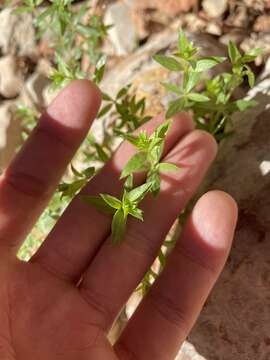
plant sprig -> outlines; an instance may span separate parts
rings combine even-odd
[[[132,183],[132,176],[128,180],[129,186],[126,186],[121,199],[119,199],[111,195],[107,194],[101,194],[98,196],[89,196],[87,195],[81,196],[84,202],[96,207],[99,210],[106,213],[113,214],[111,229],[111,233],[112,241],[115,244],[121,242],[125,235],[127,222],[128,217],[131,216],[139,220],[143,221],[143,212],[138,206],[141,201],[142,201],[149,191],[151,184],[147,183],[134,188],[129,188]]]
[[[219,140],[226,136],[226,125],[231,118],[232,114],[237,111],[243,111],[256,105],[255,101],[242,99],[238,100],[233,100],[234,92],[244,81],[246,77],[251,88],[255,82],[255,77],[248,63],[254,61],[256,57],[262,53],[262,49],[254,49],[244,54],[241,53],[234,43],[230,42],[228,46],[228,54],[232,69],[231,73],[224,72],[210,79],[206,74],[209,70],[225,61],[226,57],[219,57],[215,56],[207,57],[203,57],[199,55],[199,48],[195,47],[193,43],[187,39],[183,31],[180,31],[179,35],[177,52],[170,56],[158,54],[154,56],[154,59],[165,68],[171,71],[181,72],[183,76],[183,80],[180,86],[170,83],[163,83],[163,86],[177,97],[169,105],[166,115],[167,119],[181,111],[188,110],[192,110],[197,126],[211,133]],[[198,84],[204,90],[200,92],[196,91]]]

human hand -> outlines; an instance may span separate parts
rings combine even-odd
[[[225,263],[232,241],[237,215],[236,205],[229,195],[216,191],[204,195],[197,203],[174,250],[170,255],[165,270],[144,299],[115,345],[111,346],[106,336],[117,315],[152,263],[166,234],[199,185],[216,154],[216,144],[211,136],[201,131],[194,130],[189,115],[180,114],[174,120],[166,141],[164,158],[182,168],[179,172],[162,175],[161,192],[157,199],[147,197],[141,205],[146,215],[143,223],[133,220],[129,222],[126,237],[120,245],[112,245],[110,239],[110,219],[84,203],[77,197],[71,203],[34,257],[27,263],[17,260],[16,255],[18,248],[49,201],[65,169],[88,130],[99,108],[100,96],[98,89],[86,80],[74,82],[62,91],[43,116],[27,142],[16,158],[2,176],[0,183],[0,360],[79,360],[152,359],[165,360],[174,359],[180,346],[190,331],[209,293]],[[101,192],[119,195],[121,188],[118,178],[121,169],[134,150],[131,145],[124,143],[119,148],[113,158],[95,178],[83,189],[84,194],[96,195]],[[161,115],[144,126],[149,133],[164,120]]]

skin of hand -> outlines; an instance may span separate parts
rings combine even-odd
[[[181,168],[177,173],[162,174],[161,191],[159,198],[147,197],[142,204],[145,215],[145,222],[130,219],[125,240],[118,246],[112,245],[110,239],[110,219],[75,197],[41,247],[28,263],[22,262],[15,257],[19,247],[37,220],[56,188],[67,166],[89,129],[98,111],[102,99],[96,86],[85,80],[73,82],[59,94],[43,115],[26,143],[9,167],[0,178],[0,360],[87,360],[143,359],[173,360],[194,324],[210,291],[222,270],[230,249],[237,217],[237,206],[229,195],[219,191],[211,191],[200,198],[189,218],[175,248],[170,254],[166,268],[141,303],[117,342],[112,346],[107,339],[108,332],[121,309],[155,258],[162,242],[177,216],[194,194],[216,154],[217,146],[214,140],[209,134],[194,129],[190,117],[183,113],[175,116],[166,141],[164,159],[177,165]],[[121,169],[135,150],[130,144],[123,143],[103,170],[82,190],[83,194],[97,195],[101,192],[120,196],[122,186],[118,179]],[[143,127],[150,134],[165,118],[160,114]],[[144,180],[140,174],[135,182]]]

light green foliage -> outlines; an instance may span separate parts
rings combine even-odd
[[[132,156],[125,166],[120,176],[120,179],[126,178],[123,195],[121,200],[109,194],[100,194],[100,196],[82,196],[84,201],[102,211],[108,214],[113,214],[111,229],[113,243],[118,243],[122,241],[125,235],[128,216],[131,216],[139,220],[143,221],[143,214],[142,210],[138,208],[138,204],[143,200],[147,193],[153,193],[156,197],[160,190],[160,172],[177,171],[178,167],[174,164],[161,162],[161,158],[163,151],[165,139],[171,123],[167,121],[157,127],[151,135],[147,135],[146,131],[142,131],[137,135],[120,133],[124,138],[137,148],[137,153]],[[139,172],[145,172],[146,176],[145,183],[137,187],[133,188],[133,175]]]
[[[101,17],[93,13],[89,16],[91,10],[87,4],[81,5],[77,11],[72,4],[74,0],[55,0],[45,7],[41,7],[45,2],[41,0],[22,0],[23,5],[16,8],[15,13],[22,13],[26,12],[34,14],[34,24],[37,30],[37,37],[40,38],[49,32],[52,43],[50,45],[55,51],[55,56],[54,60],[56,67],[52,72],[51,76],[54,88],[65,86],[70,80],[90,77],[99,84],[104,71],[104,58],[101,52],[101,47],[102,40],[106,37],[108,29],[112,26],[105,26]],[[81,63],[86,56],[90,64],[83,72],[81,68]]]
[[[32,131],[36,124],[39,115],[38,111],[34,108],[30,108],[21,104],[19,104],[16,110],[16,114],[17,118],[21,119],[22,132],[22,136],[23,140],[26,140],[30,133]]]
[[[111,236],[114,244],[119,244],[125,237],[129,217],[143,222],[143,212],[139,206],[147,194],[158,196],[160,189],[160,173],[180,170],[175,164],[161,162],[164,145],[171,121],[165,121],[150,135],[143,131],[134,136],[134,131],[151,118],[145,114],[145,98],[139,99],[132,93],[131,85],[120,89],[115,97],[103,92],[103,105],[98,115],[103,129],[102,140],[97,141],[91,132],[79,150],[84,162],[84,170],[80,171],[71,166],[72,174],[70,181],[61,183],[49,206],[43,214],[36,227],[21,250],[21,257],[28,259],[72,199],[112,156],[115,139],[121,137],[132,144],[137,151],[127,162],[119,177],[119,183],[125,179],[121,197],[117,198],[111,194],[98,194],[97,196],[79,195],[82,201],[111,217]],[[224,62],[227,58],[214,56],[202,57],[198,48],[180,30],[177,51],[171,55],[157,54],[153,58],[167,70],[181,73],[182,81],[180,86],[172,83],[162,83],[166,90],[174,95],[174,99],[169,105],[166,115],[167,119],[184,110],[192,110],[197,127],[213,134],[218,141],[226,137],[226,125],[235,111],[243,111],[257,104],[253,101],[242,99],[234,99],[235,90],[247,79],[250,86],[254,86],[255,78],[249,64],[261,53],[261,49],[255,49],[245,54],[241,53],[233,43],[229,43],[228,52],[232,72],[226,72],[209,78],[209,70]],[[101,45],[110,27],[104,25],[101,18],[94,13],[88,5],[73,6],[72,0],[54,0],[49,4],[42,0],[22,0],[22,5],[15,10],[16,13],[29,13],[33,14],[38,39],[49,31],[52,41],[50,45],[55,51],[52,60],[54,68],[51,74],[52,86],[56,88],[64,86],[74,79],[88,78],[99,84],[105,72],[106,58],[101,51]],[[20,107],[17,114],[24,119],[27,134],[33,128],[38,115],[38,111]],[[175,246],[176,236],[164,242],[158,258],[161,270],[165,266],[167,253]],[[138,288],[145,294],[158,274],[151,268]],[[134,185],[134,176],[140,172],[146,178],[141,185]],[[179,218],[179,223],[183,223],[189,211],[184,211]],[[88,66],[81,66],[85,59]],[[110,122],[105,121],[110,114]]]
[[[110,111],[113,119],[114,126],[113,131],[116,136],[122,130],[129,132],[133,131],[145,123],[150,120],[151,117],[144,115],[145,111],[145,98],[137,99],[135,95],[131,95],[129,91],[131,86],[127,85],[119,90],[115,98],[114,99],[107,94],[103,94],[103,99],[105,103],[98,115],[98,118],[102,117]]]
[[[90,179],[95,175],[95,168],[93,167],[89,167],[84,170],[81,172],[75,169],[76,168],[72,165],[71,164],[71,169],[73,174],[75,178],[75,180],[70,183],[68,183],[64,182],[60,184],[58,190],[62,195],[62,197],[66,197],[70,199],[74,197],[80,190],[81,188],[85,186]]]
[[[181,72],[183,76],[183,80],[180,86],[168,83],[163,84],[167,91],[172,92],[177,97],[170,104],[166,114],[168,119],[178,112],[185,110],[192,110],[197,126],[209,132],[215,136],[218,141],[222,139],[226,136],[226,126],[233,113],[237,111],[243,111],[256,105],[255,101],[251,100],[233,100],[234,92],[244,81],[247,77],[250,87],[254,86],[255,77],[248,63],[254,61],[257,56],[262,53],[262,49],[254,49],[244,54],[241,53],[234,43],[230,42],[228,48],[228,53],[231,64],[231,73],[224,72],[210,79],[205,73],[214,67],[226,60],[226,58],[214,56],[208,57],[203,57],[199,55],[199,49],[195,47],[193,43],[187,39],[184,33],[180,30],[177,51],[172,56],[160,55],[153,56],[155,60],[168,70]],[[199,86],[202,90],[199,94],[196,90]]]
[[[116,244],[122,241],[125,235],[128,216],[131,216],[139,220],[143,221],[143,211],[137,207],[141,201],[142,201],[149,191],[151,187],[151,184],[147,183],[134,188],[132,188],[132,182],[133,184],[132,176],[130,176],[123,191],[123,195],[121,200],[111,195],[107,194],[100,194],[100,196],[88,196],[86,195],[82,196],[83,202],[84,201],[90,205],[95,206],[97,209],[106,213],[112,213],[113,215],[111,229],[112,242]]]
[[[161,125],[149,137],[144,131],[140,132],[138,136],[129,134],[125,135],[123,133],[123,137],[137,148],[138,152],[128,161],[121,174],[120,178],[125,178],[128,176],[138,172],[146,172],[146,183],[152,185],[149,189],[154,195],[158,195],[160,188],[160,172],[165,171],[173,171],[178,170],[177,165],[160,162],[164,146],[165,138],[170,126],[170,122],[167,121]]]

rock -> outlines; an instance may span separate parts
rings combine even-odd
[[[157,112],[163,109],[164,104],[162,105],[161,100],[165,94],[164,88],[159,83],[163,81],[168,81],[179,82],[180,78],[178,73],[169,72],[158,64],[152,60],[153,55],[159,52],[165,52],[169,50],[175,50],[177,42],[178,34],[177,29],[177,25],[151,37],[147,43],[141,47],[133,54],[124,59],[111,69],[104,77],[101,86],[104,91],[114,95],[122,87],[131,82],[138,96],[146,96],[148,105],[148,109]],[[202,53],[207,56],[213,55],[222,56],[226,56],[228,50],[211,36],[206,34],[189,34],[190,38],[202,49]],[[214,69],[217,71],[218,67]]]
[[[28,94],[28,95],[33,103],[40,108],[44,107],[47,105],[44,93],[51,82],[46,76],[41,73],[37,72],[30,76],[25,85],[25,89]]]
[[[269,2],[269,0],[243,0],[243,5],[247,7],[254,11],[263,13],[265,6],[267,9],[267,5]]]
[[[257,66],[261,65],[263,63],[263,59],[268,57],[270,54],[270,34],[268,33],[259,33],[261,34],[255,33],[251,33],[251,35],[244,40],[241,44],[240,48],[244,51],[247,51],[256,48],[262,48],[263,50],[263,56],[258,56],[255,62]]]
[[[23,84],[23,79],[19,71],[18,70],[17,65],[16,58],[10,55],[0,58],[0,94],[5,98],[13,98],[17,96],[20,92]]]
[[[206,32],[213,35],[219,36],[223,33],[222,32],[220,25],[214,22],[209,22],[206,27]]]
[[[157,9],[162,12],[166,12],[168,15],[173,16],[177,15],[181,12],[185,12],[189,11],[192,7],[196,5],[198,1],[196,0],[166,0],[168,1],[160,0],[146,0],[142,1],[130,0],[124,0],[126,1],[133,6],[134,6],[138,9]]]
[[[247,29],[251,26],[250,21],[250,16],[249,16],[247,7],[239,5],[236,5],[233,9],[230,14],[226,19],[225,21],[225,25],[231,27],[229,28]]]
[[[1,105],[0,106],[0,172],[8,165],[15,154],[18,147],[21,143],[21,131],[20,122],[18,118],[14,115],[15,105],[14,101],[8,101]]]
[[[182,26],[190,32],[193,33],[205,32],[207,26],[207,22],[196,14],[194,13],[189,13],[184,16],[184,26]]]
[[[256,20],[253,27],[254,31],[259,32],[269,32],[270,30],[270,16],[268,15],[260,15]]]
[[[175,360],[209,360],[199,354],[195,348],[190,342],[186,341],[185,341],[182,346],[182,347]]]
[[[27,56],[31,58],[36,56],[36,48],[35,35],[32,16],[30,14],[26,14],[14,15],[12,8],[6,8],[0,12],[0,47],[2,54],[15,53],[21,56]]]
[[[236,360],[259,359],[266,360],[270,359],[269,334],[270,314],[269,310],[270,288],[270,264],[269,260],[270,248],[270,190],[269,186],[270,178],[270,125],[269,121],[270,113],[268,109],[270,92],[270,78],[257,85],[248,95],[258,101],[257,107],[245,113],[237,114],[234,118],[234,134],[221,145],[217,159],[204,184],[202,192],[213,189],[224,190],[232,195],[238,203],[239,209],[239,220],[231,255],[222,275],[202,312],[198,322],[188,339],[206,359],[225,359]]]
[[[214,0],[203,0],[202,5],[204,10],[209,17],[214,18],[219,17],[224,14],[227,9],[228,4],[228,0],[218,0],[220,1]]]
[[[133,21],[130,9],[126,4],[122,3],[115,3],[108,6],[105,14],[104,19],[105,24],[114,26],[109,30],[109,38],[114,46],[117,55],[126,55],[132,52],[136,48],[137,44],[137,38],[135,26],[133,23]]]
[[[234,30],[229,32],[221,36],[219,39],[220,42],[225,45],[228,46],[229,42],[232,41],[236,43],[238,45],[244,40],[246,35],[245,32],[244,32],[240,30],[236,29]]]

